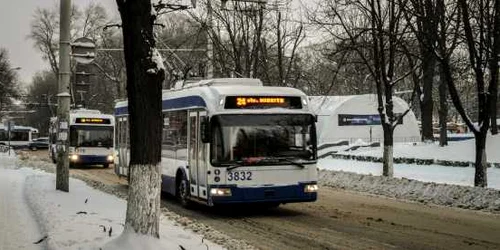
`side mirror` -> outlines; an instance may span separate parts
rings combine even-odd
[[[201,116],[200,127],[200,135],[202,143],[209,143],[210,141],[210,127],[209,120],[207,116],[203,116],[202,118]]]

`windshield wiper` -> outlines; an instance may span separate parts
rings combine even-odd
[[[233,163],[225,169],[229,170],[228,171],[232,170],[236,168],[238,168],[244,165],[240,164],[242,163],[236,162],[234,163]]]
[[[293,165],[298,166],[302,168],[305,168],[305,164],[304,166],[303,164],[288,158],[278,158],[279,160],[287,162],[292,164]]]

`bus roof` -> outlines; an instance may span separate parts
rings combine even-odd
[[[227,96],[267,96],[271,97],[278,96],[294,96],[299,97],[307,102],[307,98],[304,92],[297,89],[288,87],[264,86],[259,79],[241,78],[224,78],[218,79],[203,80],[196,82],[191,82],[183,85],[182,87],[178,84],[170,90],[164,90],[162,98],[162,109],[176,109],[197,108],[195,107],[205,108],[211,112],[225,112],[220,109],[223,98]],[[116,102],[115,109],[115,114],[119,115],[128,113],[128,101]],[[300,110],[287,110],[287,112],[296,112]],[[271,112],[260,109],[259,112]],[[302,109],[301,112],[308,111],[308,109]],[[272,112],[277,112],[274,108]]]
[[[23,131],[31,131],[37,133],[38,133],[38,129],[37,129],[33,127],[19,125],[15,125],[11,127],[12,130]],[[0,124],[0,130],[6,130],[7,128],[2,124]]]

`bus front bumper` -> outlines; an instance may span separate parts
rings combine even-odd
[[[95,164],[112,164],[114,160],[113,156],[109,155],[107,156],[103,155],[105,156],[99,155],[101,156],[91,155],[86,155],[70,154],[69,157],[70,157],[70,161],[71,163],[82,164],[86,164],[90,165]]]
[[[276,186],[243,187],[239,187],[235,185],[211,185],[209,193],[209,203],[213,205],[220,204],[256,203],[283,203],[306,202],[312,202],[317,200],[317,182],[308,182],[306,183],[300,183],[296,185]]]

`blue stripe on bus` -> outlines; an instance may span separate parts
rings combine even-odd
[[[297,185],[279,186],[257,187],[252,187],[248,188],[242,187],[238,187],[234,185],[211,185],[210,188],[231,188],[232,195],[228,197],[212,196],[211,199],[213,204],[225,204],[248,203],[267,203],[271,202],[282,203],[305,202],[317,201],[317,193],[305,193],[304,188],[306,184],[317,184],[314,182],[309,182],[307,183],[298,183]]]
[[[163,100],[162,103],[162,108],[163,110],[172,109],[179,109],[193,107],[205,107],[207,106],[204,100],[199,96],[189,96],[185,97],[182,97],[173,99]],[[124,115],[128,114],[128,107],[127,106],[123,107],[115,108],[115,115]]]
[[[173,99],[163,100],[162,105],[163,110],[172,109],[178,109],[192,107],[205,107],[207,106],[204,100],[199,96],[185,96],[187,97],[182,97]]]
[[[79,155],[78,161],[75,163],[80,164],[104,164],[109,163],[107,159],[107,156],[86,155]]]

